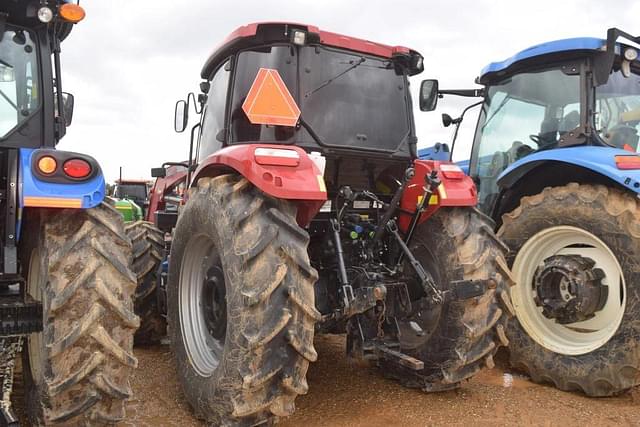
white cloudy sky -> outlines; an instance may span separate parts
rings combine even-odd
[[[149,169],[165,161],[186,159],[188,151],[188,135],[173,133],[173,108],[176,100],[197,89],[201,66],[213,48],[235,28],[246,23],[264,21],[290,21],[311,24],[327,30],[392,45],[404,45],[421,52],[425,58],[425,72],[413,79],[414,99],[421,78],[439,78],[441,88],[469,88],[485,63],[506,58],[533,44],[555,39],[579,36],[605,37],[607,27],[616,26],[630,32],[638,32],[635,22],[640,14],[640,2],[631,0],[538,0],[534,1],[498,0],[452,0],[448,1],[406,0],[332,0],[310,1],[288,0],[193,0],[189,1],[149,0],[81,0],[88,14],[63,45],[64,87],[76,96],[74,123],[58,148],[91,154],[99,160],[109,181],[116,179],[121,165],[127,178],[149,177]],[[417,112],[417,132],[421,146],[448,141],[452,135],[440,125],[440,113],[445,112],[455,116],[473,100],[450,97],[441,100],[437,112],[425,113]],[[467,156],[476,116],[470,113],[461,132],[455,158],[461,159]]]

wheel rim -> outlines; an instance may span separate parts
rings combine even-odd
[[[179,289],[179,317],[184,346],[188,354],[188,358],[197,373],[204,377],[211,376],[218,366],[223,351],[226,332],[226,325],[227,315],[224,276],[216,247],[212,240],[202,234],[190,238],[184,253],[180,272]]]
[[[586,230],[568,226],[559,226],[546,229],[529,238],[519,251],[513,265],[513,272],[516,278],[516,285],[511,288],[511,297],[517,318],[524,329],[532,339],[545,348],[559,354],[578,355],[588,353],[607,343],[617,330],[623,318],[626,302],[626,290],[623,272],[617,259],[609,247],[600,239]],[[561,324],[544,316],[541,308],[535,302],[535,291],[532,284],[538,267],[543,264],[544,260],[554,255],[577,255],[595,260],[595,266],[606,273],[602,283],[608,286],[608,296],[604,307],[595,313],[591,319],[584,321],[567,324]]]
[[[28,355],[31,374],[32,379],[37,383],[43,378],[42,373],[43,337],[42,332],[28,334],[27,341]],[[41,302],[44,307],[42,283],[45,281],[41,280],[40,251],[38,247],[32,251],[29,262],[29,266],[27,282],[27,293],[35,300]]]

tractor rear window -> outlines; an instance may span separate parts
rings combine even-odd
[[[136,200],[146,200],[147,196],[147,184],[122,184],[117,186],[115,191],[116,197],[121,198],[126,198]]]
[[[288,45],[241,52],[237,58],[231,109],[231,142],[267,141],[312,145],[317,143],[306,130],[280,126],[254,125],[250,123],[241,107],[260,68],[277,69],[301,111],[301,116],[310,126],[324,144],[331,146],[342,146],[394,151],[406,140],[410,130],[408,111],[406,80],[391,61],[322,47],[308,46],[297,48]]]
[[[30,34],[23,30],[6,30],[2,36],[0,43],[0,138],[7,136],[12,130],[25,121],[39,106],[38,76],[36,46]]]

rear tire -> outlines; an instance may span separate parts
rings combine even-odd
[[[140,318],[140,327],[136,332],[134,338],[134,345],[152,345],[158,343],[166,334],[166,320],[160,311],[158,295],[158,287],[159,279],[158,275],[159,267],[164,258],[164,232],[155,227],[153,223],[146,221],[137,221],[126,225],[125,230],[132,243],[133,261],[133,270],[137,277],[137,285],[135,294],[134,311]]]
[[[112,425],[125,417],[124,403],[132,394],[129,384],[129,378],[138,361],[133,355],[133,333],[139,325],[138,317],[133,313],[132,294],[135,288],[135,277],[130,268],[130,245],[123,228],[122,218],[114,208],[104,203],[98,207],[87,210],[27,210],[21,246],[21,264],[27,280],[27,288],[32,297],[43,302],[44,328],[42,333],[29,335],[23,357],[27,412],[33,425]]]
[[[418,388],[428,392],[444,391],[459,387],[463,381],[469,379],[484,367],[492,368],[494,364],[493,357],[500,346],[506,346],[505,325],[512,310],[507,290],[513,281],[505,260],[506,248],[494,234],[491,220],[474,208],[441,208],[431,218],[417,227],[410,249],[430,274],[441,291],[453,290],[453,281],[474,280],[489,280],[490,284],[483,295],[464,300],[449,300],[440,305],[431,306],[422,299],[412,301],[413,313],[400,321],[400,344],[402,351],[424,362],[424,369],[417,372],[383,363],[384,372],[391,377],[397,379],[405,386]],[[421,337],[410,327],[410,321],[418,324],[424,333]],[[411,267],[407,264],[404,271],[410,271]]]
[[[314,324],[320,317],[314,305],[314,285],[318,274],[310,265],[307,252],[308,234],[296,224],[296,209],[293,203],[268,197],[243,178],[235,175],[224,175],[213,178],[201,178],[180,215],[175,231],[171,249],[168,297],[170,333],[180,379],[184,391],[197,416],[214,425],[252,426],[294,413],[294,398],[307,392],[306,374],[309,363],[316,360],[317,354],[313,346]]]
[[[640,273],[637,264],[640,259],[640,204],[634,195],[600,185],[582,185],[572,183],[561,187],[546,188],[540,194],[522,198],[519,208],[503,216],[503,224],[498,234],[511,249],[509,260],[518,283],[512,290],[512,297],[518,320],[511,322],[507,332],[511,343],[509,348],[511,364],[529,375],[536,382],[553,384],[556,388],[567,391],[580,391],[590,396],[600,397],[618,394],[638,384],[640,379],[640,344],[638,340],[640,333],[640,298],[634,288],[640,283]],[[525,267],[531,265],[535,268],[539,261],[560,251],[564,254],[584,253],[590,249],[597,267],[602,267],[600,260],[609,253],[621,279],[619,284],[609,272],[605,279],[609,289],[608,302],[618,304],[619,316],[601,319],[604,326],[599,330],[579,325],[562,325],[544,318],[534,310],[525,310],[530,301],[526,297],[533,298],[524,286],[532,282]],[[564,230],[573,231],[555,251],[546,252],[540,242]],[[582,240],[588,236],[595,248],[602,247],[602,253],[591,250]],[[602,308],[595,315],[608,313]],[[540,259],[536,258],[534,250],[540,252]],[[539,337],[534,339],[527,329]],[[584,333],[592,330],[597,333]],[[617,296],[611,300],[615,291]]]

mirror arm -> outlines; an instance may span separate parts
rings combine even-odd
[[[160,166],[163,168],[167,167],[168,166],[179,166],[187,168],[189,168],[189,163],[181,162],[165,162]]]
[[[463,120],[464,116],[468,110],[484,103],[484,100],[482,100],[477,102],[466,107],[462,112],[459,118],[455,120],[456,126],[453,137],[451,146],[450,153],[449,161],[453,161],[453,156],[455,145],[457,139],[459,128]]]
[[[193,152],[194,141],[194,137],[196,130],[198,130],[201,125],[198,123],[192,127],[190,141],[190,145],[188,165],[187,178],[187,186],[189,186],[191,182],[191,174],[194,169]]]
[[[439,90],[438,93],[439,97],[442,97],[444,95],[453,95],[467,97],[484,97],[484,89],[483,88],[479,89],[473,89],[451,90]]]

